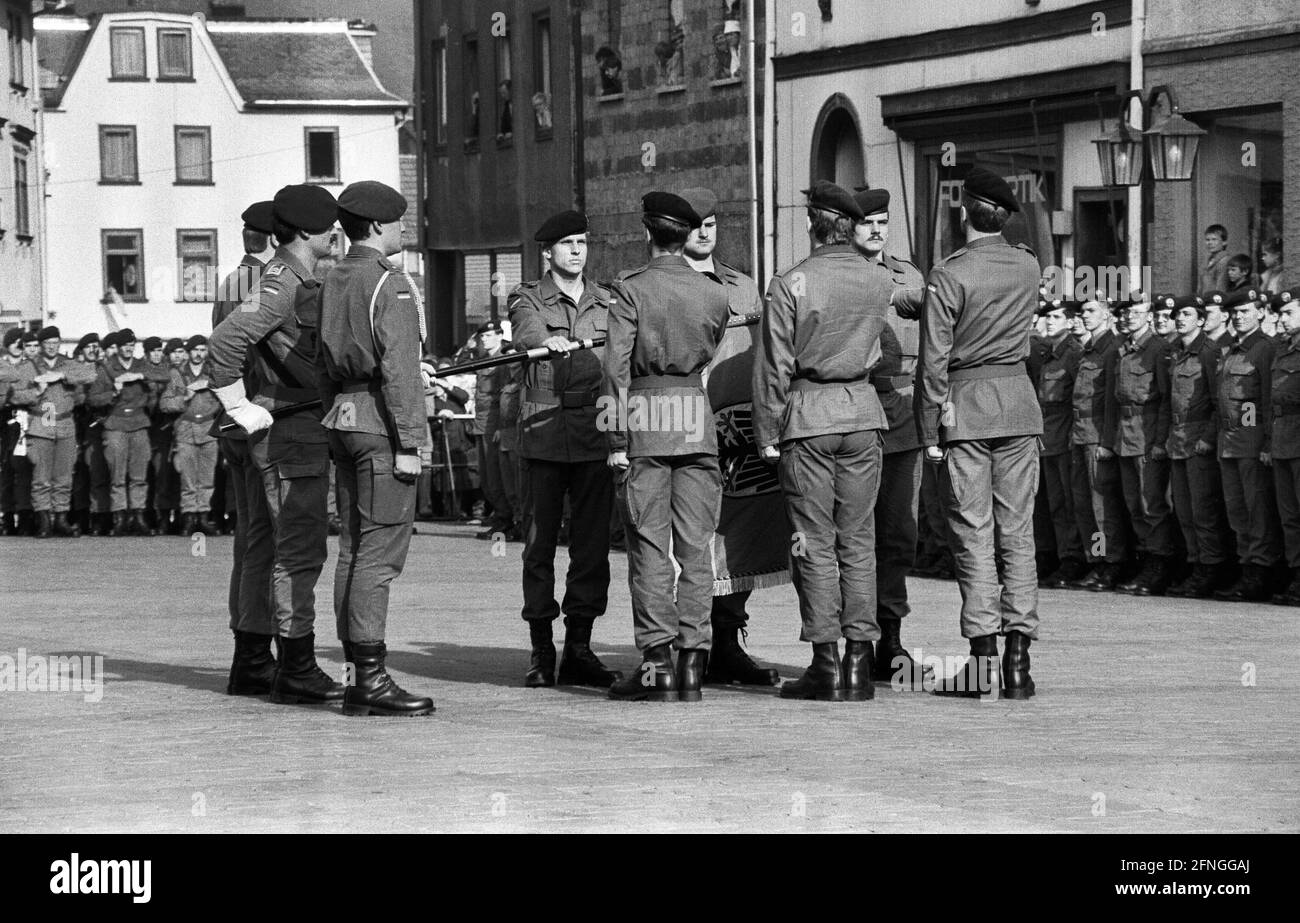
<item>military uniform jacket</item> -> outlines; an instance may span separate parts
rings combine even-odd
[[[476,372],[474,409],[476,432],[489,439],[500,427],[500,393],[503,383],[502,366],[496,366]],[[513,342],[504,340],[496,352],[484,354],[484,358],[496,356],[513,351]]]
[[[26,360],[20,360],[16,363],[11,361],[7,355],[0,355],[0,424],[8,424],[17,408],[13,398],[15,390],[22,386],[24,378],[30,371],[20,371],[20,366],[27,366]]]
[[[1066,332],[1046,341],[1047,350],[1037,377],[1037,390],[1043,420],[1042,455],[1053,456],[1067,453],[1070,449],[1073,420],[1073,390],[1082,351],[1080,344],[1070,333]]]
[[[330,270],[319,290],[320,339],[317,354],[317,382],[323,406],[328,409],[322,422],[327,429],[390,436],[401,449],[416,450],[427,443],[428,430],[419,364],[422,351],[419,314],[423,306],[402,272],[374,248],[353,245],[346,256]]]
[[[603,460],[607,452],[606,438],[597,428],[597,399],[600,393],[604,347],[569,353],[568,358],[527,363],[520,393],[519,422],[519,444],[522,457],[558,462],[586,462]],[[583,292],[577,304],[561,291],[549,272],[540,280],[519,285],[512,293],[508,303],[513,340],[522,349],[535,349],[553,335],[582,340],[607,337],[610,290],[584,277]]]
[[[1256,458],[1261,452],[1270,452],[1272,368],[1275,344],[1258,328],[1249,335],[1233,343],[1219,360],[1216,377],[1216,399],[1219,458]]]
[[[865,260],[851,245],[817,246],[809,257],[771,280],[760,329],[753,373],[753,424],[757,445],[764,446],[823,435],[886,429],[889,423],[868,374],[881,358],[881,336],[886,327],[893,284],[890,269],[880,262]]]
[[[1287,337],[1277,344],[1272,367],[1271,402],[1272,429],[1271,434],[1271,454],[1274,459],[1300,459],[1300,332]]]
[[[1135,343],[1131,337],[1124,340],[1119,347],[1115,364],[1114,386],[1108,393],[1102,445],[1110,448],[1121,457],[1144,456],[1154,446],[1164,447],[1169,439],[1170,419],[1169,344],[1148,326]]]
[[[919,349],[919,323],[914,319],[905,319],[897,312],[886,311],[886,325],[880,336],[881,357],[869,376],[886,417],[888,430],[884,435],[883,454],[918,450],[921,445],[912,408],[913,403],[915,374]],[[890,272],[894,289],[912,290],[924,287],[924,280],[918,268],[912,262],[884,253],[880,261]]]
[[[130,432],[149,428],[151,424],[149,413],[156,405],[161,383],[151,376],[150,363],[144,359],[135,359],[128,365],[118,356],[112,356],[103,362],[96,379],[91,385],[87,395],[88,402],[95,407],[108,409],[102,423],[104,430]],[[116,378],[129,372],[138,373],[147,377],[124,384],[120,392],[113,387]]]
[[[266,266],[254,291],[215,328],[210,339],[208,362],[211,388],[218,390],[244,377],[249,400],[272,412],[283,406],[324,398],[317,390],[315,374],[318,302],[317,285],[306,268],[293,254],[282,247]],[[319,422],[321,410],[298,411],[292,418]],[[325,441],[324,430],[300,441]],[[287,418],[278,418],[276,423],[287,422]]]
[[[622,274],[612,287],[612,299],[608,314],[608,339],[603,362],[602,403],[597,416],[597,427],[606,433],[610,452],[626,451],[629,457],[717,454],[716,426],[701,375],[712,359],[725,331],[730,311],[724,290],[691,267],[681,255],[661,254],[644,266]]]
[[[160,410],[178,415],[173,427],[174,441],[183,444],[202,445],[215,440],[211,431],[212,423],[221,413],[220,401],[208,386],[191,394],[187,387],[196,380],[209,379],[210,368],[206,360],[196,374],[190,362],[186,362],[171,371],[170,381],[159,402]]]
[[[15,370],[22,377],[12,396],[12,402],[30,412],[27,436],[45,438],[68,437],[75,438],[76,430],[73,410],[85,400],[84,388],[95,380],[97,372],[93,366],[59,355],[52,362],[41,355],[32,360],[28,360]],[[43,393],[39,392],[35,377],[48,371],[63,372],[64,378],[47,386]]]
[[[214,329],[255,290],[259,281],[261,272],[266,264],[251,254],[245,254],[238,266],[221,281],[218,293],[218,297],[213,306],[212,327]]]
[[[1171,425],[1167,448],[1171,459],[1183,460],[1197,455],[1195,447],[1201,439],[1213,447],[1216,439],[1213,399],[1218,352],[1202,333],[1198,333],[1189,346],[1177,343],[1170,355]]]
[[[976,239],[937,265],[930,273],[921,315],[920,351],[914,409],[923,445],[937,445],[955,441],[1038,435],[1042,433],[1042,418],[1034,387],[1026,371],[1040,276],[1037,260],[1027,246],[1012,245],[999,235]]]
[[[1113,386],[1114,367],[1118,352],[1119,339],[1113,331],[1106,329],[1091,337],[1080,349],[1071,396],[1072,404],[1072,424],[1070,436],[1072,445],[1095,445],[1101,443],[1105,420],[1107,395]]]

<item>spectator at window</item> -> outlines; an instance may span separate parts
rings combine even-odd
[[[624,92],[621,74],[622,63],[619,54],[608,46],[603,46],[595,52],[601,83],[600,96],[620,95]]]
[[[1225,273],[1227,284],[1224,291],[1234,291],[1249,287],[1252,283],[1252,260],[1247,254],[1236,254],[1227,261]]]
[[[1261,288],[1271,295],[1275,295],[1300,283],[1283,265],[1283,242],[1281,237],[1275,237],[1265,242],[1262,248],[1262,259],[1265,269],[1261,276]]]
[[[1213,224],[1206,228],[1204,239],[1207,252],[1207,259],[1200,272],[1199,292],[1203,297],[1210,292],[1227,290],[1227,249],[1228,234],[1226,228],[1219,224]]]

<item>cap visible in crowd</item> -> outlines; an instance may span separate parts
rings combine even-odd
[[[866,216],[852,194],[836,184],[823,180],[818,180],[808,189],[801,190],[802,193],[808,196],[808,206],[837,214],[857,222]]]
[[[273,233],[274,202],[269,200],[253,203],[240,216],[246,228],[265,234]]]
[[[1224,304],[1225,294],[1219,290],[1215,290],[1207,293],[1204,297],[1204,301],[1206,305],[1218,305],[1220,306]]]
[[[1197,308],[1205,306],[1205,301],[1195,294],[1187,294],[1189,295],[1175,296],[1170,298],[1170,307],[1176,311],[1188,307]]]
[[[310,234],[319,234],[329,229],[336,222],[338,206],[332,194],[321,186],[309,184],[287,185],[278,191],[273,200],[274,214],[277,219],[288,226],[305,231]]]
[[[29,330],[30,331],[24,331],[22,335],[22,342],[25,344],[31,342],[39,342],[39,337],[37,333]]]
[[[716,195],[709,189],[702,187],[693,187],[681,191],[680,195],[692,208],[702,221],[711,216],[716,216],[718,200]]]
[[[408,202],[401,193],[381,182],[369,180],[349,184],[340,195],[337,204],[338,209],[360,218],[381,223],[390,223],[399,220],[408,208]]]
[[[161,338],[156,336],[150,336],[145,338],[142,344],[145,352],[150,352],[155,350],[159,350],[163,348],[163,342]]]
[[[5,331],[3,338],[3,344],[6,348],[15,343],[21,341],[23,334],[22,328],[14,327]]]
[[[48,326],[41,329],[37,335],[37,339],[42,342],[48,339],[61,339],[61,334],[57,326]]]
[[[116,344],[120,347],[125,344],[136,341],[136,336],[131,328],[123,328],[116,333]]]
[[[80,352],[90,345],[100,343],[100,338],[97,333],[91,332],[82,336],[76,345],[75,352]]]
[[[687,226],[692,229],[699,227],[703,220],[685,199],[673,193],[662,191],[653,191],[642,196],[643,212],[646,216],[657,217]]]
[[[165,352],[170,353],[180,349],[185,349],[184,341],[180,338],[174,337],[169,339],[168,339],[164,345]]]
[[[1258,297],[1258,291],[1252,288],[1244,287],[1242,288],[1230,291],[1224,294],[1222,303],[1225,308],[1233,308],[1251,302],[1255,302]]]
[[[184,348],[188,351],[195,349],[196,347],[206,345],[207,341],[206,337],[197,334],[190,337],[184,344]]]
[[[534,235],[534,240],[543,243],[552,243],[566,237],[587,232],[588,228],[588,221],[585,215],[579,212],[571,210],[566,210],[550,217],[544,222]]]
[[[495,321],[489,321],[484,323],[477,329],[476,334],[480,334],[492,332],[499,333],[505,333],[499,323]]]
[[[121,342],[119,332],[108,332],[101,338],[100,343],[102,349],[108,349],[117,347]]]
[[[1008,183],[1000,176],[985,168],[977,166],[970,170],[963,182],[963,191],[974,198],[1004,208],[1010,212],[1019,212],[1019,205]]]
[[[888,211],[891,197],[889,191],[884,189],[873,189],[867,186],[856,187],[855,200],[863,213],[864,217]]]

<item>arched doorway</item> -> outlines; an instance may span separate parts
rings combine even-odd
[[[828,180],[850,190],[866,183],[861,135],[856,110],[846,96],[837,93],[826,102],[818,118],[813,135],[811,181]]]

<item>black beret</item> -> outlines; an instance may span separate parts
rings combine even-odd
[[[48,339],[61,339],[61,334],[57,326],[48,326],[43,328],[38,333],[36,338],[40,341],[44,341]]]
[[[1172,298],[1172,302],[1169,306],[1175,311],[1188,307],[1197,308],[1203,307],[1206,303],[1200,297],[1194,294],[1178,296]]]
[[[808,189],[801,190],[802,193],[808,196],[808,206],[832,212],[859,222],[866,216],[852,194],[836,184],[823,180],[818,180]]]
[[[274,204],[271,200],[253,203],[240,216],[246,228],[266,234],[273,233],[274,222],[273,224]]]
[[[23,332],[21,328],[17,327],[13,327],[5,331],[3,338],[3,344],[6,348],[14,343],[19,342],[22,338]]]
[[[116,342],[119,347],[127,342],[136,342],[136,336],[131,328],[123,328],[116,332]]]
[[[285,225],[314,234],[324,233],[336,222],[338,205],[332,194],[321,186],[310,184],[296,184],[283,187],[277,192],[273,201],[275,217]]]
[[[702,220],[717,213],[718,198],[711,190],[701,187],[693,187],[683,190],[680,194]]]
[[[686,199],[672,193],[661,191],[653,191],[642,196],[643,212],[646,216],[657,217],[682,224],[692,229],[700,227],[702,219]]]
[[[185,348],[184,341],[180,338],[174,337],[167,340],[163,347],[165,352],[170,353],[176,350]]]
[[[976,166],[972,168],[963,181],[963,191],[974,198],[1005,208],[1009,212],[1019,212],[1019,206],[1009,185],[1003,178],[985,168]]]
[[[1224,293],[1222,301],[1222,305],[1226,308],[1232,308],[1243,305],[1248,303],[1257,302],[1258,298],[1258,291],[1254,288],[1244,287]]]
[[[381,223],[391,223],[401,218],[407,210],[408,204],[404,196],[392,187],[377,181],[367,180],[350,184],[340,195],[337,203],[339,210],[347,212],[359,218]]]
[[[100,341],[101,348],[105,349],[116,348],[120,341],[119,336],[117,332],[109,332],[104,335]]]
[[[24,344],[31,342],[39,342],[39,338],[37,333],[29,330],[30,331],[24,331],[21,338]]]
[[[1300,285],[1281,291],[1272,296],[1270,304],[1273,308],[1278,309],[1291,302],[1300,300]]]
[[[196,335],[191,336],[184,344],[184,347],[187,351],[192,350],[199,346],[207,344],[207,339],[202,335]]]
[[[75,351],[80,352],[90,345],[100,343],[100,336],[96,333],[92,332],[86,334],[81,337],[76,346]]]
[[[155,350],[163,349],[163,341],[160,337],[154,336],[144,338],[143,345],[145,352],[149,352]]]
[[[863,213],[864,217],[888,211],[890,200],[890,194],[888,190],[882,189],[873,189],[865,186],[857,188],[856,193],[854,197]]]
[[[495,321],[487,321],[481,325],[477,330],[475,335],[491,332],[500,333],[504,332],[500,324]]]
[[[569,236],[585,233],[588,229],[588,222],[586,216],[579,212],[571,210],[566,210],[550,217],[543,223],[534,235],[534,241],[549,244]]]

